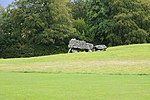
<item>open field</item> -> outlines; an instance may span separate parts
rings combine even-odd
[[[138,44],[140,45],[119,46],[110,48],[105,52],[84,53],[66,54],[55,55],[39,57],[28,58],[6,59],[0,59],[0,100],[150,100],[150,51],[150,44]]]

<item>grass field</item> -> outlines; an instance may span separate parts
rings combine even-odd
[[[0,100],[149,100],[150,98],[150,77],[148,76],[123,75],[107,75],[87,74],[56,74],[28,73],[0,73]]]
[[[58,73],[90,73],[109,74],[150,74],[150,44],[144,44],[140,45],[137,45],[123,46],[108,48],[109,49],[105,52],[84,53],[66,54],[55,55],[49,56],[39,57],[16,59],[0,59],[0,71],[11,71],[30,72],[39,72]]]
[[[122,46],[108,48],[107,52],[82,53],[68,54],[63,54],[47,56],[39,57],[28,58],[6,59],[0,59],[0,100],[150,100],[150,51],[150,44],[140,44],[136,45]]]

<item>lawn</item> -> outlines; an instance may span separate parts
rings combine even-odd
[[[28,73],[0,73],[0,100],[149,100],[150,98],[150,76],[130,75],[109,75],[89,74],[56,74]]]
[[[38,57],[27,58],[5,59],[0,59],[0,100],[150,100],[150,51],[150,44],[137,44],[139,45],[120,46],[108,48],[107,52],[82,53],[68,54],[63,54],[46,56]]]
[[[11,71],[30,72],[39,72],[58,73],[90,73],[109,74],[150,74],[150,44],[139,44],[137,45],[122,46],[107,48],[109,49],[105,52],[82,53],[68,54],[63,54],[47,56],[39,57],[28,58],[24,58],[20,59],[21,58],[13,59],[0,59],[0,71]]]

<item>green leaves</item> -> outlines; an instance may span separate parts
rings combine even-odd
[[[143,43],[147,42],[148,35],[145,35],[149,33],[150,21],[149,17],[150,15],[150,7],[149,5],[144,3],[137,0],[107,0],[109,1],[101,0],[92,0],[91,4],[91,8],[89,12],[89,17],[90,31],[93,35],[94,37],[93,42],[97,44],[101,44],[114,45],[128,44],[137,43]],[[139,39],[137,38],[142,37]]]
[[[35,50],[35,52],[44,49],[46,49],[44,53],[45,54],[46,54],[53,51],[55,47],[61,47],[57,49],[61,49],[66,45],[66,40],[68,40],[75,35],[74,32],[76,31],[73,27],[73,22],[71,14],[68,12],[70,11],[67,5],[67,2],[63,0],[29,0],[31,1],[25,0],[17,0],[7,7],[6,11],[4,16],[7,21],[5,19],[5,24],[3,24],[3,29],[4,27],[5,32],[11,34],[11,38],[15,38],[16,42],[15,46],[21,48],[17,45],[28,45],[25,47],[29,47]],[[15,49],[16,49],[13,45],[9,45],[11,46]],[[55,50],[57,51],[55,53],[59,51]],[[40,54],[35,54],[38,55]]]
[[[145,30],[141,29],[137,29],[139,30],[134,30],[132,31],[127,34],[125,34],[126,41],[124,42],[127,44],[128,44],[135,43],[133,44],[142,43],[146,43],[147,42],[148,34]]]

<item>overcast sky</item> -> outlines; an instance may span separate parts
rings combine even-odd
[[[0,5],[4,7],[8,6],[6,5],[13,3],[11,2],[15,0],[0,0]],[[72,0],[72,1],[73,1],[74,0]]]
[[[0,0],[0,5],[4,7],[8,6],[6,5],[13,3],[11,2],[15,0]]]

